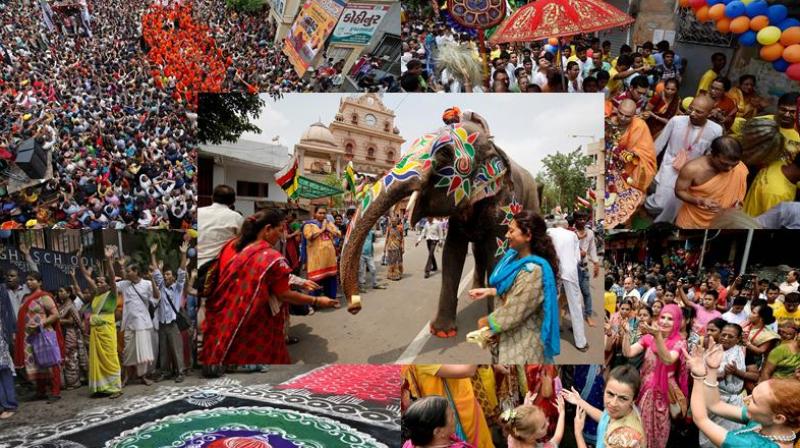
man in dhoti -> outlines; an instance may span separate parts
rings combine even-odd
[[[715,215],[723,209],[740,206],[745,197],[748,168],[741,162],[742,148],[738,141],[732,137],[724,136],[713,140],[709,154],[698,158],[686,164],[680,171],[675,188],[675,194],[683,203],[679,210],[675,224],[679,227],[701,229],[708,228]]]
[[[585,333],[585,325],[583,307],[583,298],[580,287],[578,271],[578,265],[582,259],[577,234],[567,229],[568,223],[563,219],[558,219],[555,227],[547,230],[555,248],[559,261],[559,272],[564,291],[566,295],[576,348],[582,352],[586,352],[589,348]]]
[[[117,290],[122,294],[124,301],[123,305],[122,328],[124,332],[123,364],[126,374],[124,378],[123,385],[133,377],[139,378],[145,386],[153,383],[145,376],[155,360],[153,341],[155,335],[153,323],[149,311],[150,304],[157,306],[159,302],[159,291],[153,288],[152,282],[141,278],[141,272],[139,266],[131,265],[125,267],[124,271],[127,279],[116,282]]]
[[[714,139],[722,135],[723,131],[722,126],[707,119],[713,107],[713,101],[707,95],[702,95],[693,99],[687,111],[690,115],[682,115],[671,118],[655,142],[656,157],[665,150],[662,162],[654,181],[655,187],[655,192],[647,197],[645,204],[645,208],[650,215],[656,216],[655,222],[674,222],[678,209],[681,204],[675,195],[675,185],[680,169],[688,162],[704,155]]]

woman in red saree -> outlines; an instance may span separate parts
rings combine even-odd
[[[661,92],[654,95],[647,104],[643,117],[646,121],[652,137],[655,140],[664,128],[669,120],[676,115],[680,102],[680,98],[678,92],[680,85],[677,79],[672,78],[665,81],[664,86]]]
[[[204,344],[200,356],[201,363],[207,366],[220,365],[284,364],[290,363],[284,326],[288,308],[284,304],[312,305],[323,308],[338,307],[338,302],[325,297],[314,297],[293,291],[289,288],[289,277],[291,270],[286,261],[273,247],[281,237],[285,224],[285,216],[280,210],[264,210],[246,219],[238,237],[231,240],[224,247],[218,258],[219,281],[205,304],[205,319],[202,324]]]
[[[36,384],[37,390],[37,398],[42,399],[46,398],[51,402],[60,399],[61,383],[61,370],[59,365],[48,368],[42,368],[37,365],[32,346],[28,338],[40,329],[47,331],[55,331],[59,348],[63,360],[64,344],[57,306],[50,294],[41,289],[41,274],[37,272],[30,272],[27,276],[27,285],[31,293],[25,297],[24,301],[19,309],[14,354],[16,367],[24,368],[28,379]],[[48,385],[50,386],[50,395],[48,398],[46,393]]]

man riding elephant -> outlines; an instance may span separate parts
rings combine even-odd
[[[457,294],[469,243],[474,244],[472,249],[475,259],[474,287],[485,287],[487,276],[502,255],[509,216],[521,209],[539,212],[540,190],[531,174],[508,157],[494,142],[485,119],[473,112],[465,111],[458,121],[417,139],[403,158],[382,178],[373,184],[362,198],[349,230],[341,256],[340,274],[345,295],[350,303],[349,311],[354,314],[360,310],[357,275],[361,248],[369,231],[381,217],[396,204],[412,194],[408,210],[412,227],[423,217],[449,217],[449,226],[442,257],[442,282],[437,313],[431,324],[431,332],[440,337],[452,337],[456,335]]]

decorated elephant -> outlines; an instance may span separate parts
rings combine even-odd
[[[357,276],[361,251],[367,234],[381,216],[406,197],[412,195],[408,211],[412,227],[423,217],[450,217],[442,258],[442,283],[437,314],[431,325],[431,332],[440,337],[456,336],[457,291],[468,249],[468,242],[472,242],[475,261],[474,287],[485,286],[488,276],[506,248],[505,234],[513,214],[523,209],[539,212],[541,192],[531,174],[512,160],[494,144],[487,122],[476,113],[466,112],[461,122],[444,127],[433,133],[424,135],[415,141],[407,154],[383,177],[368,188],[361,198],[357,211],[349,228],[341,257],[340,272],[344,293],[350,305],[348,310],[355,315],[360,309],[360,298],[354,300],[357,289]]]

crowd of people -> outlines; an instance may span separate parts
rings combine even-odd
[[[717,263],[700,270],[698,253],[680,248],[673,248],[660,259],[615,264],[608,260],[605,287],[605,365],[609,370],[625,365],[639,371],[642,387],[635,397],[648,447],[685,446],[739,446],[745,424],[753,423],[761,424],[760,436],[779,444],[754,446],[792,446],[800,412],[796,392],[772,396],[769,391],[800,391],[800,348],[797,329],[800,324],[798,271],[787,271],[784,277],[768,279],[745,273],[736,273],[729,263]],[[756,408],[756,402],[786,416],[782,421],[765,419]],[[775,397],[788,398],[781,405]]]
[[[687,90],[682,77],[685,62],[663,41],[656,46],[646,41],[639,52],[633,52],[626,44],[609,66],[610,81],[606,88],[606,173],[609,197],[607,204],[608,226],[642,227],[654,222],[672,224],[682,228],[797,228],[800,209],[796,200],[796,184],[800,179],[799,143],[797,107],[800,93],[786,92],[776,100],[759,96],[755,76],[746,74],[733,81],[726,76],[727,57],[719,52],[710,57],[710,66],[696,85],[690,87],[691,95],[682,99],[678,92]]]
[[[21,240],[16,243],[26,262],[27,271],[9,267],[0,277],[0,419],[12,418],[21,404],[18,395],[28,400],[46,400],[50,403],[61,399],[61,391],[88,387],[88,394],[94,397],[119,398],[126,384],[136,381],[146,385],[169,378],[181,383],[194,358],[190,335],[196,310],[196,294],[192,286],[196,272],[186,273],[189,265],[190,236],[186,234],[179,248],[180,260],[178,266],[165,266],[157,244],[150,246],[149,266],[140,265],[121,255],[117,246],[106,246],[91,268],[83,263],[88,258],[80,248],[75,254],[79,267],[70,271],[71,283],[45,289],[42,274],[30,254],[30,248]]]

